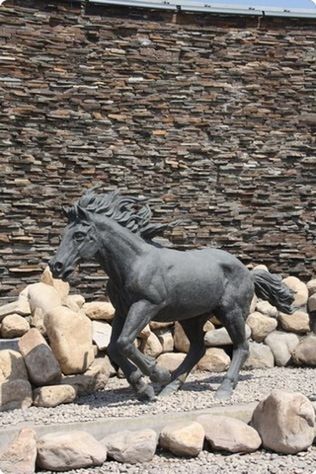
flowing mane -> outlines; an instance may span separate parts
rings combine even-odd
[[[176,225],[178,221],[165,224],[161,224],[151,223],[152,212],[148,204],[143,204],[143,199],[135,197],[120,195],[118,191],[113,191],[108,193],[96,194],[93,189],[89,189],[71,208],[65,210],[69,220],[73,221],[78,219],[80,209],[86,210],[92,213],[103,215],[115,221],[132,232],[139,235],[146,240],[150,240],[159,235],[165,230]]]

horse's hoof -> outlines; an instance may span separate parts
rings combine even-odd
[[[156,400],[156,396],[153,387],[150,385],[148,385],[142,389],[137,391],[137,397],[139,401],[148,402],[154,401]]]
[[[150,378],[152,382],[157,383],[161,385],[167,385],[171,380],[171,374],[167,369],[159,368],[155,368],[155,369],[151,375],[150,374]]]
[[[216,391],[214,398],[218,400],[229,400],[231,398],[232,394],[232,390],[226,390],[222,389],[221,391],[220,389]]]

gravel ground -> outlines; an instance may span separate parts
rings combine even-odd
[[[28,421],[37,424],[46,424],[85,421],[109,417],[135,417],[147,414],[187,411],[212,407],[218,405],[232,405],[245,402],[258,401],[264,398],[275,388],[291,391],[298,391],[308,396],[316,393],[316,377],[315,369],[307,368],[275,368],[263,370],[242,371],[239,383],[231,400],[220,403],[214,400],[214,393],[224,374],[201,373],[191,374],[183,389],[174,395],[146,404],[138,402],[125,379],[112,378],[104,391],[88,396],[82,397],[74,403],[53,408],[40,408],[32,407],[24,411],[18,410],[2,413],[0,419],[0,426],[12,426],[23,421]],[[316,446],[295,456],[290,455],[284,456],[262,450],[248,455],[227,455],[203,451],[197,458],[189,459],[177,458],[163,452],[155,456],[151,462],[135,465],[121,464],[110,460],[101,467],[66,471],[70,474],[95,474],[118,473],[141,474],[208,474],[227,473],[246,474],[250,473],[263,474],[269,473],[274,474],[284,473],[293,474],[316,474]],[[49,474],[47,470],[39,474]]]

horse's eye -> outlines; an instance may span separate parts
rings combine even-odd
[[[81,241],[85,239],[85,234],[81,232],[75,232],[73,236],[73,238],[77,241]]]

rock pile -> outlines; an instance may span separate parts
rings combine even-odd
[[[0,450],[0,467],[6,474],[33,474],[36,468],[57,472],[103,465],[108,460],[131,464],[151,461],[155,454],[163,450],[178,456],[190,458],[198,456],[203,449],[214,452],[235,453],[251,453],[263,447],[278,453],[295,454],[307,449],[312,445],[315,435],[315,413],[312,403],[302,394],[274,390],[267,398],[258,404],[254,411],[250,424],[232,417],[215,415],[201,415],[192,420],[170,423],[157,432],[151,428],[129,431],[120,431],[97,440],[89,433],[82,431],[52,432],[38,437],[33,429],[23,428],[11,443]]]
[[[110,302],[86,302],[81,295],[69,295],[69,284],[52,278],[48,267],[42,275],[41,281],[25,288],[15,302],[0,307],[0,385],[0,411],[31,406],[49,407],[72,402],[77,396],[104,388],[110,376],[117,374],[106,354],[111,335],[111,323],[114,316],[114,309]],[[290,365],[288,364],[316,366],[316,336],[310,332],[310,318],[315,312],[316,278],[306,285],[295,277],[288,277],[284,281],[295,293],[296,311],[291,316],[281,313],[267,302],[254,297],[246,324],[246,332],[251,352],[243,368],[254,369]],[[157,360],[158,365],[173,371],[182,361],[189,349],[189,342],[179,323],[163,323],[151,322],[141,332],[136,342],[141,351]],[[203,371],[224,372],[230,366],[231,340],[226,330],[215,317],[210,316],[210,320],[204,325],[206,352],[196,368]]]

